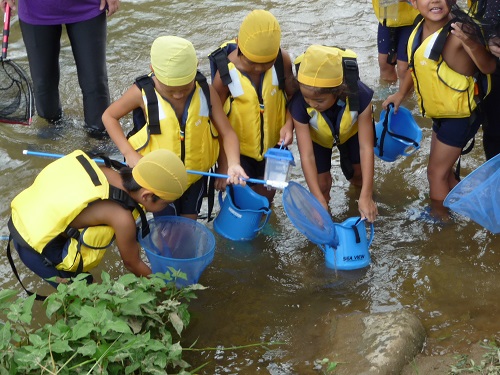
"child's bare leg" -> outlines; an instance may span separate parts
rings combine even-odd
[[[396,82],[398,78],[398,76],[394,65],[387,63],[387,60],[388,54],[380,54],[379,52],[378,59],[379,66],[380,72],[380,78],[385,81],[390,82]]]
[[[352,178],[348,181],[353,185],[358,187],[362,187],[362,180],[361,165],[359,164],[352,164],[352,166],[354,170],[354,174]]]
[[[318,181],[320,189],[327,203],[329,202],[330,198],[330,193],[332,182],[332,177],[329,171],[324,173],[318,174]]]
[[[400,60],[397,60],[397,67],[396,65],[397,74],[399,81],[400,85],[402,82],[406,74],[411,74],[408,70],[408,62]]]
[[[435,132],[433,132],[432,136],[429,160],[427,171],[427,175],[430,188],[430,199],[436,201],[444,201],[444,200],[451,189],[450,186],[450,182],[453,177],[454,180],[453,167],[454,163],[456,162],[461,152],[460,148],[447,145],[438,140]]]

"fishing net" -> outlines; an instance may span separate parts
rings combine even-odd
[[[0,65],[0,122],[9,123],[31,125],[34,109],[34,98],[31,83],[23,69],[13,62],[9,60],[1,60]]]
[[[444,202],[445,206],[462,215],[468,217],[491,232],[496,234],[500,233],[500,155],[497,155],[479,167],[465,178],[449,192]]]
[[[306,189],[299,184],[292,181],[288,185],[284,190],[283,195],[283,206],[288,217],[294,226],[312,242],[319,245],[326,244],[336,247],[338,243],[337,235],[335,230],[335,226],[328,212],[323,207],[319,201]]]
[[[34,109],[34,97],[31,83],[28,77],[21,67],[12,61],[7,59],[8,40],[10,31],[11,10],[8,3],[5,8],[2,43],[2,49],[0,59],[0,122],[28,125],[31,125]]]

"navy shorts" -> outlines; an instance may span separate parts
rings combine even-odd
[[[22,262],[33,272],[42,278],[54,287],[57,288],[57,283],[45,279],[57,276],[64,278],[70,278],[75,277],[78,273],[59,270],[55,266],[62,261],[62,254],[67,248],[70,242],[70,240],[61,236],[58,236],[47,244],[43,251],[43,255],[37,252],[33,248],[23,246],[14,240],[13,243],[14,247],[17,251]],[[91,278],[88,282],[92,282]]]
[[[352,164],[360,164],[360,152],[358,134],[356,134],[339,146],[341,168],[346,179],[350,180],[353,176]],[[313,147],[316,165],[318,174],[329,172],[331,168],[332,149],[323,147],[313,142]]]
[[[247,156],[241,155],[240,158],[240,164],[242,168],[243,168],[245,172],[250,178],[261,179],[264,177],[266,160],[265,159],[258,161],[252,158]],[[255,185],[252,183],[246,182],[250,186]]]
[[[470,118],[451,118],[433,119],[433,130],[436,134],[439,141],[447,145],[460,148],[461,149],[465,147],[468,141],[474,137],[482,122],[482,117],[476,112],[475,118],[472,122]]]
[[[202,177],[188,188],[180,198],[170,204],[164,209],[160,211],[153,214],[154,217],[161,216],[172,216],[189,215],[198,214],[200,211],[205,191],[206,182],[206,178]]]
[[[408,62],[407,47],[407,43],[410,35],[413,29],[413,26],[390,27],[384,26],[379,23],[378,28],[377,40],[378,46],[378,53],[383,54],[388,54],[392,49],[394,47],[397,54],[397,60]],[[392,30],[393,35],[390,34]]]

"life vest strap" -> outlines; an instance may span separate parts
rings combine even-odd
[[[150,134],[161,134],[159,118],[158,100],[154,88],[154,82],[150,75],[144,75],[137,78],[135,82],[139,89],[144,90],[146,97],[147,101],[148,115],[148,125]]]

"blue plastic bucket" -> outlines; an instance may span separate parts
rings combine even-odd
[[[422,132],[409,110],[401,106],[398,109],[397,113],[394,113],[394,107],[390,104],[389,111],[383,110],[380,115],[380,121],[375,125],[376,139],[376,144],[374,148],[375,154],[381,159],[385,161],[392,162],[402,156],[409,156],[419,149],[422,138]]]
[[[480,166],[467,176],[453,188],[444,200],[444,205],[454,211],[469,218],[490,231],[495,234],[500,234],[500,154]]]
[[[255,192],[247,185],[227,185],[225,199],[222,199],[222,192],[219,193],[219,198],[220,210],[213,224],[215,231],[221,235],[231,240],[238,241],[244,241],[253,239],[265,225],[268,221],[271,213],[268,200]]]
[[[184,272],[187,276],[187,280],[177,279],[176,283],[178,287],[186,286],[197,283],[201,274],[212,261],[215,253],[215,239],[213,233],[202,224],[187,218],[175,216],[160,216],[148,221],[150,228],[150,234],[143,238],[139,237],[139,242],[145,252],[150,264],[153,273],[164,273],[169,272],[168,267]]]
[[[336,248],[326,245],[321,246],[325,254],[326,267],[338,270],[352,270],[367,267],[371,262],[369,250],[374,237],[374,228],[373,223],[370,223],[371,231],[369,240],[367,236],[365,221],[358,217],[353,217],[346,220],[342,223],[335,223],[335,227],[339,243]]]

